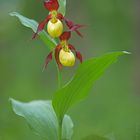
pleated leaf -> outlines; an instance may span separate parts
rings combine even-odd
[[[35,32],[36,32],[38,25],[38,24],[35,20],[31,19],[28,18],[23,16],[16,12],[9,13],[11,14],[9,15],[14,16],[18,18],[22,25],[24,25],[24,26],[32,29],[34,33]],[[39,35],[40,38],[49,48],[51,51],[56,45],[56,44],[55,40],[50,37],[47,33],[48,32],[45,32],[44,30],[40,32]]]
[[[50,101],[33,101],[28,103],[24,103],[13,99],[10,99],[10,100],[12,104],[13,111],[18,115],[24,118],[27,122],[32,130],[38,135],[47,140],[58,140],[59,132],[59,125],[57,117],[52,106],[52,102]],[[68,115],[65,115],[63,120],[62,123],[62,139],[65,140],[71,140],[71,138],[73,134],[73,123],[71,119]]]
[[[97,80],[102,76],[107,68],[118,59],[118,57],[122,55],[128,53],[126,52],[114,52],[112,53],[106,54],[102,56],[97,58],[93,58],[84,62],[84,63],[79,66],[75,75],[69,84],[68,84],[61,89],[56,92],[53,99],[53,106],[59,119],[61,120],[69,108],[80,101],[84,99],[88,96],[89,92],[94,85]]]
[[[28,103],[24,103],[17,101],[13,99],[9,99],[11,100],[13,109],[16,114],[26,119],[27,122],[32,130],[38,135],[47,140],[58,140],[58,121],[55,113],[51,104],[51,101],[33,101]]]

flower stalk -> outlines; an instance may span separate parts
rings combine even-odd
[[[57,65],[56,64],[57,68],[57,73],[58,77],[57,75],[58,79],[58,89],[60,89],[61,88],[63,83],[62,82],[62,73]]]

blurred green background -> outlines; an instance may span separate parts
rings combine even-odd
[[[139,26],[140,20],[139,15],[140,11],[139,8],[140,4],[139,0],[88,0],[84,1],[78,0],[67,0],[67,12],[66,17],[73,20],[77,23],[81,23],[89,25],[81,31],[85,37],[81,40],[79,37],[75,36],[71,39],[71,43],[74,44],[77,49],[81,51],[85,59],[95,56],[101,55],[107,52],[125,50],[132,52],[131,55],[122,57],[116,64],[114,64],[96,84],[90,95],[86,101],[82,102],[68,112],[71,115],[75,125],[73,140],[79,140],[88,135],[95,134],[109,137],[113,140],[140,140],[140,72],[140,57]],[[31,40],[32,35],[32,31],[22,26],[17,19],[8,15],[9,12],[16,11],[25,16],[40,21],[47,15],[47,11],[43,7],[42,1],[28,0],[0,0],[0,50],[0,140],[40,140],[42,139],[32,133],[23,119],[15,115],[12,111],[10,103],[8,100],[11,97],[23,101],[27,101],[41,99],[51,99],[53,93],[57,88],[57,72],[55,62],[50,63],[46,71],[42,73],[42,68],[44,59],[48,53],[48,48],[39,39]],[[65,84],[72,76],[78,66],[78,62],[75,67],[70,69],[66,68],[63,69],[63,79]]]

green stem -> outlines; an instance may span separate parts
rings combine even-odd
[[[57,65],[58,77],[58,89],[60,89],[62,85],[62,73],[59,69]]]
[[[58,89],[60,89],[62,85],[62,73],[57,65],[58,77]],[[58,140],[62,140],[62,120],[58,120],[59,124],[59,128],[57,129],[59,129],[58,131],[59,135],[58,133],[59,137]]]
[[[62,140],[62,121],[59,121],[59,140]]]

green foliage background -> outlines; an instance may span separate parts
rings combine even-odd
[[[136,42],[136,37],[134,31],[136,27],[135,20],[136,16],[135,9],[136,9],[134,1],[130,0],[106,0],[108,1],[100,0],[89,0],[83,1],[79,0],[73,1],[67,0],[67,10],[66,17],[73,19],[76,22],[86,24],[88,28],[82,29],[84,36],[82,40],[79,37],[75,36],[71,39],[72,44],[81,51],[85,59],[111,51],[126,50],[132,52],[132,55],[124,57],[109,69],[104,76],[99,80],[86,101],[82,102],[69,112],[74,122],[75,126],[74,140],[80,139],[88,134],[107,135],[112,138],[116,138],[116,140],[140,140],[140,113],[139,109],[140,105],[139,102],[140,96],[139,79],[139,70],[140,68],[138,46]],[[40,99],[49,99],[52,97],[52,93],[57,90],[57,72],[55,62],[50,63],[48,69],[42,73],[42,68],[45,56],[48,54],[48,48],[39,40],[31,41],[32,31],[24,27],[14,18],[9,16],[8,13],[13,11],[17,11],[21,14],[39,21],[43,19],[47,15],[47,11],[43,7],[41,1],[25,0],[17,1],[19,0],[0,0],[0,7],[1,11],[0,16],[0,24],[1,22],[0,31],[0,140],[27,140],[29,139],[40,140],[40,138],[32,133],[23,119],[19,118],[13,113],[9,102],[8,101],[9,97],[12,97],[18,100],[25,101]],[[67,69],[68,68],[63,69],[63,78],[65,83],[69,80],[76,70],[77,66],[73,68]]]

